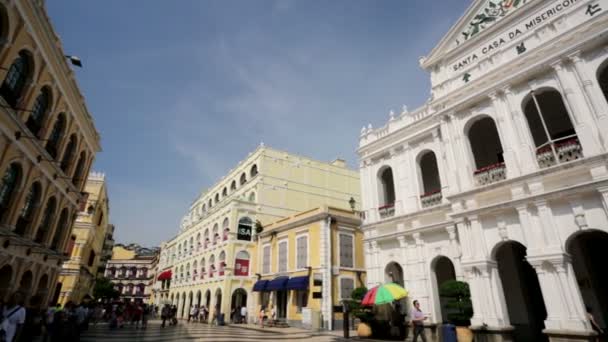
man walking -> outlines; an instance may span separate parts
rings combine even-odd
[[[414,307],[411,312],[412,322],[414,332],[413,338],[413,342],[417,341],[418,336],[421,336],[421,341],[426,342],[426,337],[424,333],[424,321],[428,319],[428,317],[424,315],[420,308],[420,304],[418,300],[414,300],[413,303]]]

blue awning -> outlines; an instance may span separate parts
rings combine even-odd
[[[289,290],[307,290],[309,287],[309,277],[307,276],[300,276],[298,277],[293,277],[288,280],[286,287]]]
[[[289,279],[290,278],[286,276],[282,276],[274,279],[268,282],[266,289],[268,291],[277,291],[286,290],[286,286]]]
[[[269,281],[267,280],[260,280],[256,282],[253,287],[253,291],[261,292],[266,291],[266,288]]]

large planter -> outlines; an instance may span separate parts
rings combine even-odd
[[[458,326],[456,327],[457,341],[460,342],[472,342],[473,340],[474,335],[472,331],[472,330],[467,327],[463,326]]]
[[[359,322],[357,329],[357,333],[359,337],[371,337],[372,333],[371,326],[366,323],[361,322],[360,324]]]

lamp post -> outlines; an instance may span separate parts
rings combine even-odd
[[[350,205],[352,211],[355,212],[356,199],[355,201],[354,197],[351,197],[349,201],[349,205]]]
[[[342,300],[343,312],[343,337],[347,339],[349,338],[350,327],[349,324],[349,314],[350,306],[348,302],[348,300]]]

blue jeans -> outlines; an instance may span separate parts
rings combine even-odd
[[[424,326],[421,324],[416,324],[415,323],[414,328],[413,342],[416,342],[418,337],[419,336],[420,336],[422,341],[425,342],[427,341],[424,332]]]

